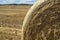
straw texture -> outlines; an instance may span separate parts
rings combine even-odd
[[[35,5],[34,4],[28,12],[23,23],[23,31],[22,29],[23,33],[23,38],[21,39],[26,40],[60,40],[60,0],[42,0],[40,3],[40,0],[38,0],[38,1]]]

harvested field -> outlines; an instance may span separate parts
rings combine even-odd
[[[0,40],[20,40],[21,38],[21,29],[11,28],[7,27],[3,28],[5,27],[0,27]]]
[[[23,20],[27,12],[32,5],[1,5],[0,8],[0,40],[20,40],[21,38],[22,33],[21,35],[22,24]]]
[[[10,27],[14,28],[12,27],[16,28],[14,27],[18,28],[22,28],[19,26],[21,26],[24,18],[31,5],[17,5],[19,6],[13,5],[15,6],[11,5],[13,6],[9,5],[11,6],[6,5],[4,6],[0,6],[0,27]]]

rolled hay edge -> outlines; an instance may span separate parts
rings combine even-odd
[[[51,7],[53,7],[54,8],[55,7],[55,9],[57,9],[57,10],[55,10],[56,12],[58,9],[54,5],[56,4],[57,6],[59,6],[59,4],[60,2],[56,2],[55,0],[52,1],[51,3],[49,0],[46,0],[46,1],[42,0],[42,2],[39,2],[39,1],[34,5],[31,7],[31,9],[28,11],[27,15],[26,15],[23,23],[23,26],[22,26],[23,28],[22,28],[22,34],[24,35],[22,36],[22,40],[42,40],[41,38],[39,38],[40,36],[39,36],[39,33],[43,33],[43,31],[41,31],[41,30],[43,30],[43,28],[41,29],[40,24],[38,24],[39,25],[39,28],[38,27],[36,22],[36,20],[39,20],[39,18],[42,18],[40,17],[44,13],[45,10],[47,10],[47,11],[50,10],[50,11],[54,11],[54,10],[50,10],[50,8],[53,9]],[[43,40],[47,40],[46,37],[43,36],[44,37]],[[38,35],[38,37],[37,38],[35,38],[36,35]],[[43,5],[44,2],[44,6],[43,7],[41,7]],[[51,39],[51,40],[54,40],[55,38]],[[50,16],[55,14],[52,14]],[[44,22],[43,23],[42,26],[43,26]],[[47,14],[45,16],[49,14]],[[58,19],[59,21],[60,19]],[[39,21],[37,21],[38,23]],[[58,30],[60,32],[60,30]],[[59,1],[59,0],[56,0]],[[48,12],[45,12],[48,13]],[[48,19],[45,19],[48,20]],[[34,22],[34,25],[33,25]],[[48,1],[46,2],[46,1]],[[48,3],[50,3],[48,4]],[[37,11],[39,11],[37,12]],[[41,15],[39,16],[39,15]],[[59,28],[60,29],[60,27]],[[38,32],[40,32],[38,33]],[[43,35],[41,34],[41,35]],[[32,36],[34,36],[32,37]],[[48,3],[47,2],[48,2]],[[59,7],[58,7],[59,8]],[[60,11],[60,10],[59,10]],[[39,18],[38,18],[39,17]],[[37,18],[37,19],[36,18]],[[43,19],[42,19],[43,20]],[[60,24],[60,23],[59,23]],[[50,25],[50,24],[49,24]],[[59,26],[59,25],[58,25]],[[45,28],[45,27],[44,27]],[[40,28],[40,29],[39,28]],[[50,29],[50,28],[49,28]],[[51,29],[52,30],[52,29]],[[40,30],[40,31],[39,30]],[[54,31],[54,30],[53,30]],[[50,39],[49,40],[50,40]]]
[[[37,1],[30,9],[27,13],[24,19],[22,27],[22,35],[23,35],[21,40],[24,40],[24,31],[26,25],[27,27],[27,25],[31,19],[33,17],[31,17],[33,14],[34,10],[38,9],[38,6],[45,1],[43,0],[39,1]]]

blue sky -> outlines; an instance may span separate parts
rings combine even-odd
[[[38,0],[0,0],[0,4],[33,4]]]

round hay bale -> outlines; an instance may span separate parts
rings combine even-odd
[[[28,12],[25,18],[23,23],[23,27],[22,32],[23,30],[23,35],[22,40],[60,40],[60,0],[38,0],[38,2],[34,4]]]

